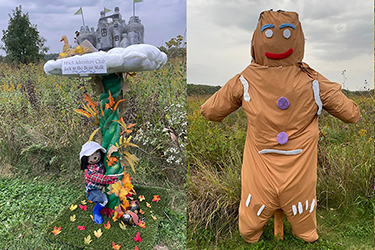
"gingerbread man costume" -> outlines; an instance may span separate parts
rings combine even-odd
[[[258,24],[253,36],[251,47],[252,62],[247,68],[228,81],[223,87],[201,106],[201,114],[208,120],[221,122],[228,114],[242,107],[247,116],[247,136],[245,144],[241,177],[242,190],[239,211],[239,231],[247,242],[258,241],[267,222],[277,209],[282,209],[291,225],[294,235],[308,242],[312,242],[318,239],[316,227],[316,215],[317,147],[319,131],[318,126],[318,117],[323,107],[332,115],[347,123],[356,123],[359,119],[360,113],[356,104],[342,93],[340,84],[331,82],[302,62],[304,51],[304,36],[297,12],[271,11],[261,12]]]

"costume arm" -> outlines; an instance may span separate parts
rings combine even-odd
[[[93,183],[98,184],[106,185],[114,183],[117,179],[116,177],[106,176],[96,171],[89,165],[87,169],[85,171],[85,175],[86,179]]]
[[[347,123],[355,123],[359,121],[360,115],[360,111],[358,107],[355,102],[348,98],[342,93],[340,84],[327,80],[326,78],[319,74],[318,78],[320,91],[320,96],[323,106],[328,112],[330,114]]]
[[[216,121],[221,122],[224,118],[237,109],[242,106],[242,101],[244,88],[240,81],[240,75],[238,74],[231,79],[219,90],[212,96],[200,107],[200,111],[204,118],[211,121]]]

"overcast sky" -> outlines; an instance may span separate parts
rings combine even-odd
[[[73,15],[82,5],[85,24],[96,29],[101,12],[105,8],[112,10],[105,15],[114,14],[114,8],[119,7],[123,19],[128,23],[129,19],[133,14],[133,0],[101,0],[97,1],[85,0],[65,0],[61,1],[41,0],[0,0],[0,39],[3,35],[2,30],[7,30],[9,18],[8,14],[12,14],[16,7],[22,4],[22,13],[28,12],[32,24],[36,24],[41,36],[47,39],[46,45],[50,47],[49,53],[58,53],[62,52],[63,42],[59,42],[62,35],[67,35],[69,44],[73,45],[75,31],[79,31],[82,24],[82,15]],[[141,21],[145,28],[145,43],[160,46],[178,35],[184,35],[186,28],[186,0],[143,0],[143,2],[135,4],[136,15],[140,17]],[[0,51],[1,56],[6,54],[2,51]]]
[[[298,13],[305,37],[305,56],[303,61],[332,81],[343,83],[342,71],[346,69],[346,87],[352,90],[356,90],[363,86],[366,79],[373,89],[374,69],[374,19],[373,2],[366,0],[338,0],[334,1],[320,0],[311,0],[307,1],[289,0],[280,1],[272,0],[235,0],[231,1],[223,0],[187,0],[188,40],[188,83],[215,85],[223,85],[236,74],[241,72],[251,61],[250,52],[250,42],[258,21],[259,15],[262,11],[271,9],[276,10],[280,9],[290,11],[294,11]]]

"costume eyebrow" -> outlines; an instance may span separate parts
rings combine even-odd
[[[279,28],[280,29],[287,27],[291,27],[291,28],[295,29],[296,26],[290,23],[284,23],[280,25]]]
[[[274,28],[275,27],[274,24],[266,24],[261,27],[261,31],[262,33],[265,29],[270,28]]]

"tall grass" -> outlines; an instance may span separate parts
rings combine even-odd
[[[43,72],[42,65],[25,65],[15,68],[5,64],[0,64],[0,113],[2,118],[0,122],[0,156],[3,163],[7,163],[22,172],[37,175],[47,172],[57,174],[67,172],[71,173],[78,169],[79,161],[77,154],[86,137],[85,132],[82,128],[87,122],[74,113],[73,109],[78,107],[82,99],[86,81],[82,79],[73,79],[62,77],[48,76]]]
[[[141,160],[139,167],[143,181],[149,180],[160,179],[165,180],[166,185],[175,185],[184,186],[186,173],[186,64],[186,60],[175,60],[170,61],[161,69],[157,71],[137,73],[130,81],[129,103],[129,107],[128,111],[125,115],[126,120],[135,124],[134,141],[139,147],[137,151],[137,155]]]
[[[244,143],[246,132],[246,116],[241,108],[230,115],[221,123],[208,122],[200,115],[199,106],[207,100],[208,96],[188,96],[188,171],[187,182],[189,223],[188,228],[188,239],[193,240],[216,240],[229,235],[238,230],[238,210],[241,192],[240,173]],[[361,96],[353,96],[354,101],[358,104],[362,115],[361,120],[356,124],[346,124],[324,112],[319,118],[320,139],[318,149],[318,171],[317,194],[319,209],[324,209],[328,211],[336,210],[342,213],[350,213],[356,205],[363,209],[372,211],[374,202],[373,186],[375,177],[374,158],[374,140],[375,100],[372,92],[363,92]]]

